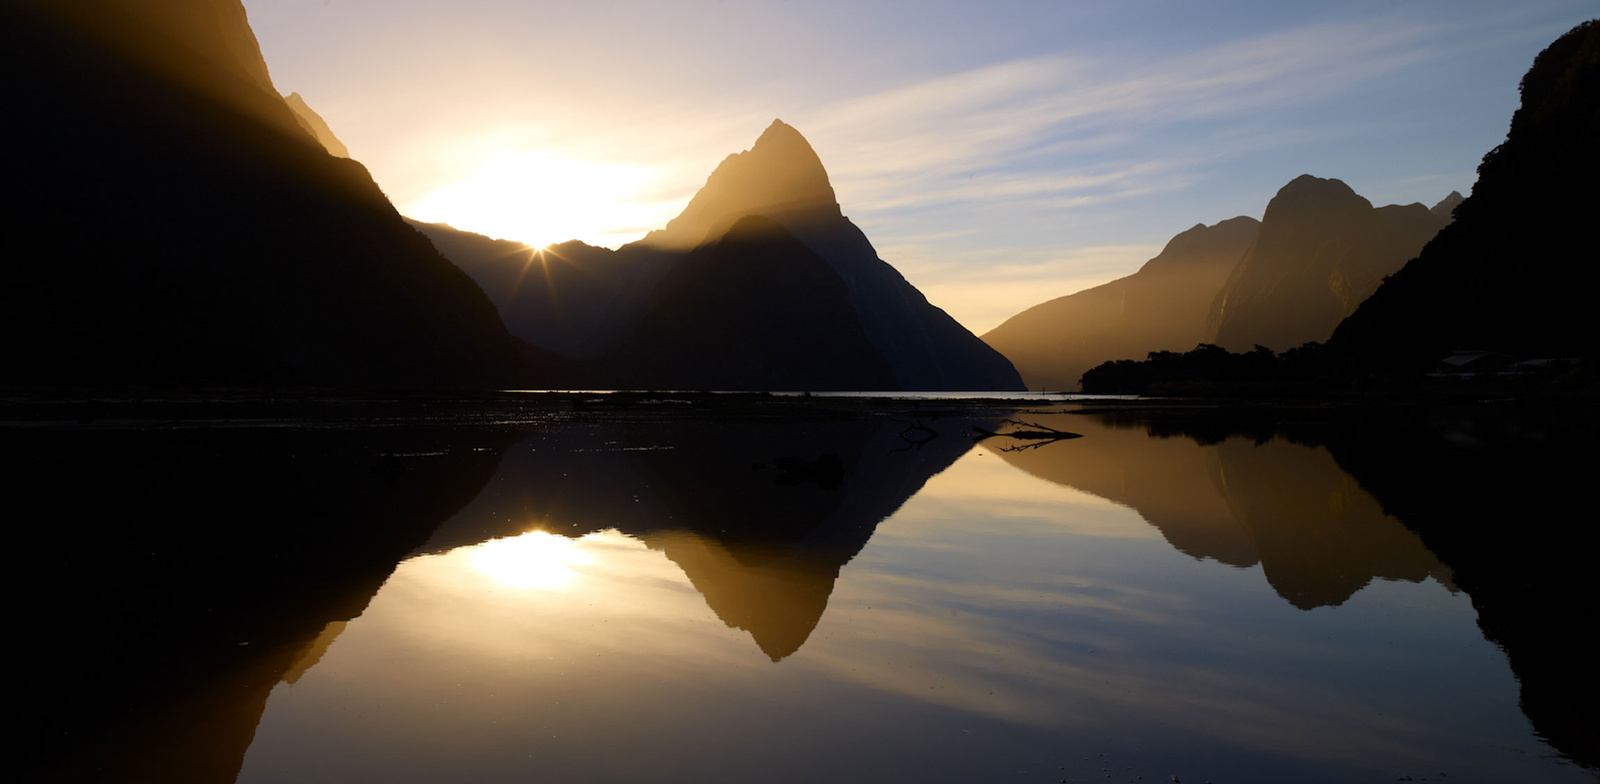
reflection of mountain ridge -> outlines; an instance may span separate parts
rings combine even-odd
[[[399,561],[443,519],[470,500],[494,472],[506,435],[465,430],[245,428],[165,431],[7,431],[7,444],[31,457],[6,475],[7,495],[15,509],[55,510],[37,524],[12,529],[18,552],[59,554],[70,571],[52,577],[45,594],[18,607],[35,643],[25,655],[26,678],[14,706],[31,718],[24,730],[24,768],[50,780],[234,781],[273,685],[309,665],[308,649],[336,623],[359,615]]]
[[[1241,408],[1229,411],[1109,411],[1080,421],[1102,420],[1168,437],[1184,435],[1201,443],[1216,443],[1235,433],[1259,440],[1281,438],[1326,449],[1341,468],[1387,512],[1391,512],[1449,567],[1453,582],[1471,598],[1484,636],[1504,650],[1521,687],[1520,706],[1540,736],[1564,755],[1589,768],[1600,768],[1600,732],[1593,709],[1600,687],[1592,661],[1592,557],[1585,526],[1574,524],[1575,513],[1592,505],[1588,462],[1571,458],[1591,446],[1600,428],[1592,407],[1580,399],[1575,402],[1544,401],[1463,407],[1399,405],[1390,407],[1298,412],[1293,422],[1284,422],[1278,410]]]
[[[994,450],[1009,463],[1043,479],[1076,488],[1134,508],[1178,550],[1198,559],[1208,557],[1239,568],[1260,563],[1266,578],[1280,596],[1300,609],[1340,605],[1374,578],[1420,581],[1432,576],[1449,586],[1449,573],[1412,533],[1390,516],[1339,468],[1327,451],[1277,439],[1254,441],[1236,438],[1209,443],[1187,439],[1153,438],[1142,430],[1110,427],[1094,418],[1057,415],[1057,427],[1084,433],[1084,438],[1023,451]]]
[[[672,421],[641,423],[577,423],[535,435],[512,448],[485,492],[440,528],[422,550],[437,552],[539,528],[571,537],[612,528],[639,539],[677,563],[717,616],[730,626],[746,630],[774,662],[796,652],[819,621],[840,569],[864,547],[877,526],[927,481],[967,451],[972,443],[961,435],[970,422],[929,423],[944,434],[917,447],[909,438],[906,422],[883,415],[822,416],[781,421]]]

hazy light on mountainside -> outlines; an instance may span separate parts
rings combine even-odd
[[[419,220],[449,224],[457,228],[498,238],[518,240],[537,247],[576,238],[592,245],[615,247],[641,237],[648,230],[661,226],[682,207],[682,202],[653,199],[657,174],[648,167],[563,157],[542,151],[516,150],[478,155],[460,168],[464,175],[429,191],[410,205],[401,205],[402,212]]]

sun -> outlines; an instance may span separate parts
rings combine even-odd
[[[575,238],[594,245],[614,246],[641,236],[648,229],[657,228],[659,208],[642,197],[654,186],[655,174],[649,167],[564,157],[541,151],[520,150],[500,153],[480,162],[464,176],[430,190],[405,209],[408,216],[426,222],[447,223],[459,229],[522,242],[538,247]]]

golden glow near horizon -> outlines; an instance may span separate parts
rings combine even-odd
[[[532,531],[519,536],[493,540],[471,548],[467,558],[473,569],[506,587],[528,590],[558,590],[570,586],[579,575],[572,567],[593,564],[593,555],[584,551],[581,541],[542,531]]]
[[[502,239],[521,241],[535,247],[576,239],[592,245],[614,247],[636,239],[666,223],[683,204],[654,201],[649,198],[658,178],[650,167],[589,160],[533,150],[513,150],[483,155],[478,162],[459,167],[467,174],[432,189],[402,211],[410,217]]]

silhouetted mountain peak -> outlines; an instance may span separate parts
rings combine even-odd
[[[1257,239],[1232,272],[1207,315],[1207,342],[1236,351],[1247,351],[1255,344],[1281,352],[1307,342],[1322,340],[1374,290],[1384,277],[1400,269],[1444,224],[1421,203],[1375,207],[1340,180],[1303,175],[1283,186],[1267,206]]]
[[[1282,220],[1309,214],[1324,214],[1331,211],[1371,210],[1374,206],[1339,179],[1325,179],[1306,174],[1295,178],[1278,191],[1269,203],[1262,222],[1269,225]]]
[[[1464,196],[1457,191],[1452,191],[1449,195],[1430,208],[1430,212],[1444,221],[1449,222],[1453,220],[1454,210],[1465,200]]]
[[[713,172],[683,212],[662,230],[650,233],[643,242],[651,246],[686,249],[717,239],[740,218],[754,214],[776,215],[802,213],[821,213],[816,217],[841,217],[836,198],[821,160],[807,141],[797,130],[779,120],[774,120],[749,150],[728,156]]]

